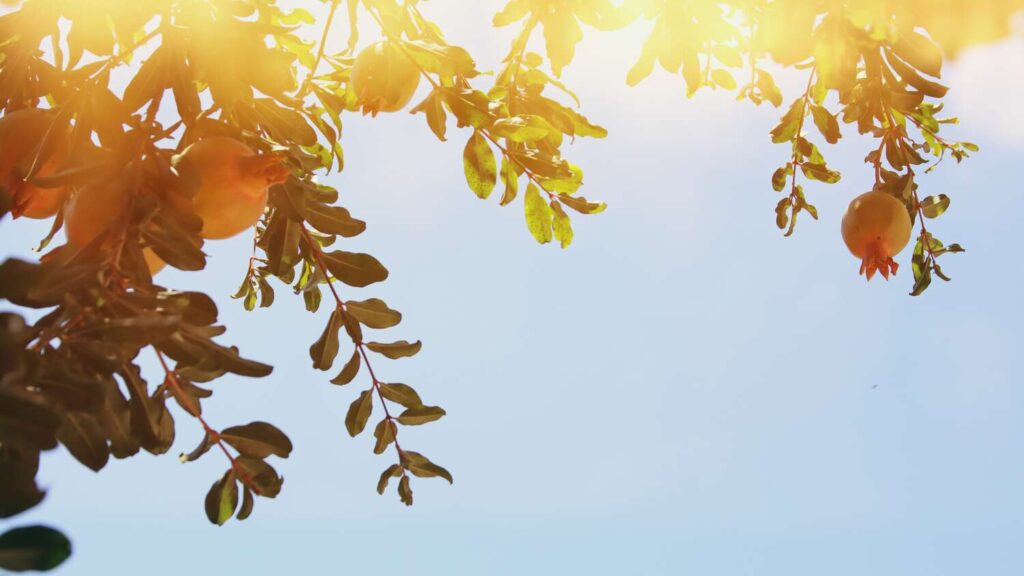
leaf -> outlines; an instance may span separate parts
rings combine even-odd
[[[245,487],[243,489],[243,498],[241,506],[236,515],[236,519],[240,521],[247,519],[250,516],[254,506],[254,497],[252,491]]]
[[[346,310],[360,322],[370,328],[381,329],[392,327],[400,323],[402,317],[401,313],[388,307],[384,301],[376,298],[372,298],[364,301],[350,301],[346,303]]]
[[[545,244],[550,242],[553,236],[552,227],[554,214],[551,208],[541,196],[539,188],[531,182],[528,186],[525,195],[524,206],[527,227],[538,243]]]
[[[732,90],[737,87],[737,83],[734,77],[727,71],[723,69],[712,69],[711,77],[714,83],[726,90]]]
[[[470,188],[480,199],[486,199],[494,189],[497,173],[496,158],[487,140],[478,129],[473,134],[468,140],[463,153],[463,158],[465,177]]]
[[[503,155],[501,165],[501,179],[504,184],[504,191],[500,203],[503,207],[512,202],[516,197],[518,193],[518,183],[519,175],[516,171],[514,163]]]
[[[225,472],[224,476],[214,483],[208,492],[204,502],[205,513],[210,522],[219,526],[224,524],[233,516],[238,504],[238,491],[234,468]]]
[[[342,207],[332,206],[317,202],[313,202],[306,205],[303,214],[308,222],[316,229],[326,234],[335,234],[345,237],[354,237],[364,232],[367,224],[363,221],[352,217],[348,210]]]
[[[543,118],[533,115],[521,115],[513,117],[501,119],[494,123],[490,130],[491,135],[496,138],[504,138],[517,143],[532,143],[544,138],[554,129]]]
[[[335,378],[330,381],[332,384],[339,385],[345,385],[350,383],[357,375],[361,366],[361,355],[358,347],[353,353],[351,357],[342,370]]]
[[[656,34],[651,34],[647,39],[644,44],[641,55],[637,62],[628,70],[626,81],[629,86],[635,86],[641,81],[650,75],[653,71],[660,47],[659,39]]]
[[[458,46],[438,44],[422,40],[401,41],[401,49],[419,68],[427,72],[434,73],[447,78],[458,76],[470,78],[478,75],[474,62],[470,54],[465,49]]]
[[[167,86],[167,54],[170,50],[161,46],[141,65],[124,92],[123,101],[127,112],[134,112],[150,101],[160,97]]]
[[[781,192],[785,187],[787,182],[787,178],[790,173],[789,165],[778,168],[772,175],[772,188],[777,192]]]
[[[290,439],[280,429],[266,422],[257,421],[241,426],[232,426],[221,431],[220,437],[241,453],[250,456],[258,458],[265,458],[271,454],[284,458],[288,457],[293,448]]]
[[[413,505],[413,493],[410,486],[409,476],[403,475],[399,482],[398,491],[401,501],[408,506]]]
[[[216,443],[214,439],[207,432],[203,437],[199,445],[191,452],[187,454],[183,453],[179,455],[179,459],[182,463],[194,461],[196,460],[209,451]]]
[[[323,261],[332,275],[339,280],[350,286],[357,287],[364,287],[385,280],[388,276],[388,270],[375,258],[367,254],[347,252],[341,250],[323,254]]]
[[[899,37],[893,48],[898,56],[915,68],[929,75],[937,78],[941,76],[942,60],[942,54],[940,48],[928,38],[914,30],[904,29],[899,32]]]
[[[399,422],[404,425],[420,425],[441,419],[447,413],[441,408],[437,406],[428,406],[421,405],[408,408],[397,418]]]
[[[444,94],[442,90],[435,89],[422,101],[418,105],[411,109],[411,113],[423,112],[426,117],[428,125],[433,133],[442,141],[446,141],[446,132],[447,114],[444,107]]]
[[[104,432],[98,421],[90,414],[78,412],[69,412],[64,415],[64,422],[58,434],[58,439],[79,462],[94,471],[99,471],[105,466],[109,459],[110,452]]]
[[[559,194],[558,199],[565,205],[582,214],[597,214],[603,212],[607,207],[605,203],[601,202],[590,202],[585,198],[578,196],[571,196],[567,194]]]
[[[345,419],[345,425],[350,436],[354,437],[362,432],[372,412],[372,390],[367,390],[362,392],[356,400],[351,403]]]
[[[402,467],[398,464],[393,464],[384,470],[380,476],[377,486],[377,492],[382,495],[386,489],[390,479],[394,477],[400,477],[403,473]]]
[[[814,123],[830,145],[837,143],[841,136],[839,124],[836,116],[822,106],[815,104],[810,105]]]
[[[65,535],[52,528],[37,525],[15,528],[7,531],[0,535],[0,568],[16,572],[33,570],[40,571],[52,570],[61,564],[71,555],[72,549],[71,543]]]
[[[921,201],[920,206],[925,217],[932,219],[939,217],[947,210],[950,204],[950,198],[944,194],[938,194],[940,195],[927,197]]]
[[[554,214],[554,218],[552,227],[554,238],[560,242],[561,248],[568,248],[572,241],[574,234],[571,225],[571,221],[559,202],[552,200],[550,205]]]
[[[806,111],[805,111],[803,98],[798,98],[793,103],[781,120],[779,124],[771,131],[772,141],[777,144],[791,141],[796,136],[799,129],[800,123]]]
[[[380,392],[383,397],[388,400],[399,404],[407,408],[422,406],[422,400],[416,391],[411,387],[405,384],[397,383],[380,383],[379,388]]]
[[[369,349],[390,359],[398,359],[404,357],[410,357],[416,354],[420,351],[422,345],[420,341],[416,341],[411,343],[404,340],[400,340],[392,343],[386,343],[370,342],[366,344]]]
[[[373,450],[375,454],[382,454],[395,439],[397,432],[397,427],[391,419],[387,418],[381,420],[375,428],[374,433],[376,440],[375,445]]]
[[[309,352],[310,356],[313,361],[313,368],[320,370],[329,370],[333,364],[339,349],[339,332],[342,326],[344,313],[340,308],[336,308],[331,314],[328,322],[323,332],[316,342],[310,346]]]
[[[279,494],[283,483],[283,479],[274,468],[263,460],[244,455],[236,457],[235,464],[239,470],[239,475],[247,478],[247,485],[258,495],[269,498],[274,498]]]
[[[421,454],[413,451],[402,451],[402,460],[405,468],[418,477],[441,477],[447,480],[452,485],[453,479],[450,473],[442,467],[435,464]]]

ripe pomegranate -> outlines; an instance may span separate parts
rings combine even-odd
[[[65,207],[65,231],[69,244],[80,249],[88,245],[101,234],[109,229],[124,216],[129,207],[129,196],[124,188],[116,184],[92,184],[76,191],[68,201]],[[165,267],[166,263],[159,258],[151,249],[145,248],[142,253],[152,276]]]
[[[22,216],[38,219],[53,217],[66,198],[68,191],[66,187],[42,188],[26,182],[24,178],[30,170],[38,152],[38,148],[53,122],[54,115],[50,110],[32,108],[11,112],[0,118],[0,185],[8,189],[13,200],[12,216],[16,218]],[[48,157],[42,159],[43,163],[37,175],[43,177],[51,175],[62,166],[67,157],[67,142],[62,138]]]
[[[420,78],[420,71],[398,45],[392,42],[384,41],[373,44],[362,50],[356,59],[351,72],[352,87],[361,105],[364,114],[369,113],[374,116],[381,112],[392,112],[400,110],[407,105],[417,89]]]
[[[878,191],[872,191],[856,197],[850,204],[842,220],[842,236],[851,253],[862,261],[860,273],[870,280],[877,270],[888,280],[890,274],[896,275],[899,266],[892,258],[905,248],[910,239],[912,224],[906,206],[892,195]]]
[[[289,172],[279,156],[272,154],[258,155],[248,146],[233,138],[217,136],[202,139],[189,146],[183,153],[175,157],[173,162],[185,179],[196,183],[197,188],[193,197],[191,209],[203,220],[202,237],[209,239],[221,239],[230,237],[252,227],[263,213],[267,203],[269,187],[287,180]]]

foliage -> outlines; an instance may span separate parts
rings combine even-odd
[[[913,0],[902,2],[883,0],[691,0],[510,0],[493,19],[494,27],[517,26],[509,51],[489,84],[467,49],[447,43],[439,27],[422,15],[417,0],[325,0],[286,10],[273,0],[3,0],[10,8],[0,18],[0,109],[49,108],[55,113],[23,172],[0,179],[0,217],[14,208],[15,188],[29,183],[40,188],[117,187],[130,199],[103,233],[85,247],[57,246],[34,263],[11,259],[0,265],[0,297],[19,307],[41,311],[34,325],[13,313],[0,314],[0,517],[10,517],[38,504],[45,495],[35,482],[40,452],[62,445],[84,465],[98,472],[113,458],[171,450],[176,426],[171,400],[205,432],[201,444],[180,459],[193,462],[215,447],[227,458],[227,469],[212,485],[203,504],[209,520],[218,525],[251,515],[256,497],[275,498],[284,479],[268,459],[288,457],[293,446],[282,430],[261,421],[218,429],[208,422],[201,403],[224,375],[266,377],[272,366],[245,358],[221,337],[226,333],[210,296],[157,285],[145,263],[149,252],[181,271],[205,269],[201,220],[188,206],[196,185],[172,158],[204,137],[230,137],[261,153],[282,157],[291,175],[270,190],[269,204],[256,226],[249,269],[236,296],[247,310],[272,305],[281,286],[288,286],[312,314],[324,310],[325,328],[308,349],[312,364],[340,387],[364,381],[344,417],[347,432],[357,437],[373,422],[374,453],[394,452],[376,487],[381,494],[395,478],[400,501],[412,505],[411,476],[453,479],[449,471],[399,444],[407,429],[445,416],[410,385],[384,381],[380,362],[414,356],[422,344],[363,334],[397,327],[403,316],[380,299],[347,300],[344,289],[383,282],[389,272],[375,257],[339,247],[366,228],[315,175],[345,167],[341,138],[345,113],[389,111],[401,102],[367,106],[352,85],[359,19],[370,18],[388,44],[380,53],[407,60],[430,89],[411,109],[442,142],[451,137],[449,116],[464,135],[463,162],[468,189],[485,201],[499,188],[501,206],[522,199],[527,231],[539,242],[569,247],[574,237],[572,214],[600,214],[606,205],[580,196],[584,170],[563,157],[563,145],[579,137],[604,138],[608,132],[579,112],[580,98],[560,79],[586,29],[613,30],[647,19],[653,27],[625,81],[635,85],[659,67],[681,77],[688,97],[702,89],[735,91],[738,99],[781,107],[785,99],[771,72],[789,66],[807,75],[806,88],[792,100],[769,136],[788,147],[786,162],[770,177],[773,190],[786,193],[775,208],[777,225],[791,235],[801,212],[819,218],[804,189],[806,182],[838,183],[841,175],[826,162],[821,145],[837,143],[846,124],[877,141],[865,158],[875,174],[875,188],[899,198],[920,228],[912,262],[917,296],[942,272],[937,258],[963,248],[942,243],[924,227],[950,207],[947,194],[920,197],[918,178],[948,155],[960,162],[978,147],[939,136],[940,128],[957,120],[940,116],[947,88],[939,83],[943,59],[968,45],[1004,37],[1017,0]],[[29,546],[24,566],[45,568],[71,551],[47,530],[31,528],[0,540]],[[325,50],[341,12],[348,18],[348,46],[338,54]],[[152,383],[138,365],[143,354],[157,357],[163,374]],[[43,172],[57,149],[69,151],[61,167]],[[132,79],[121,89],[111,74],[128,65]],[[305,41],[302,31],[322,26],[319,42]],[[58,211],[44,250],[63,225]],[[310,11],[320,3],[327,14],[319,22]],[[970,26],[957,26],[956,14],[970,14]],[[0,565],[15,567],[0,551]]]

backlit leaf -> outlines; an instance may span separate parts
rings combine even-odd
[[[465,177],[470,188],[479,198],[486,199],[491,193],[495,185],[497,168],[495,156],[486,138],[478,131],[474,131],[464,149],[463,158]]]

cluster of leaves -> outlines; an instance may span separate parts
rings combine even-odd
[[[683,75],[688,96],[703,87],[731,90],[739,86],[729,68],[750,67],[750,82],[738,89],[738,98],[781,106],[783,96],[763,61],[807,71],[806,90],[794,99],[771,133],[772,142],[790,145],[790,159],[771,175],[773,190],[789,192],[775,207],[777,226],[791,236],[801,211],[817,219],[817,209],[808,201],[799,177],[832,185],[840,181],[841,174],[829,166],[822,152],[804,128],[812,123],[826,144],[836,144],[842,136],[841,124],[854,124],[860,134],[878,139],[879,144],[865,159],[875,168],[875,187],[903,201],[913,221],[921,219],[914,259],[915,296],[926,290],[933,274],[947,280],[936,260],[945,253],[963,251],[956,243],[947,247],[928,232],[923,220],[940,216],[950,204],[945,194],[920,198],[914,168],[934,159],[931,169],[948,154],[958,162],[978,149],[973,143],[946,141],[939,133],[941,125],[957,123],[956,118],[938,118],[947,87],[939,83],[944,52],[954,55],[962,46],[1003,37],[1009,33],[1009,15],[1023,5],[1015,0],[988,1],[984,7],[960,0],[891,3],[884,0],[822,2],[816,0],[655,2],[643,2],[645,17],[656,20],[653,30],[627,80],[632,85],[651,73],[656,61],[669,72]],[[961,16],[970,18],[971,26],[959,29]]]

